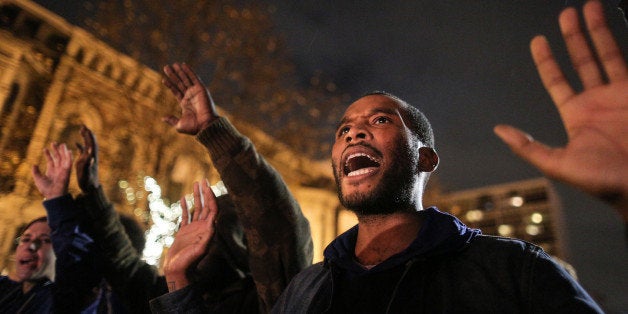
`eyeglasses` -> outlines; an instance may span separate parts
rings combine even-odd
[[[42,237],[32,238],[29,236],[21,236],[16,239],[16,244],[19,246],[25,246],[25,245],[29,246],[34,243],[36,249],[42,246],[43,245],[51,244],[52,241],[51,241],[50,237],[44,236],[46,237]]]

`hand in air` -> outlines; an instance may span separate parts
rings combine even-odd
[[[163,117],[163,121],[174,127],[180,133],[195,135],[208,126],[214,120],[218,117],[214,103],[208,90],[203,84],[200,79],[192,69],[185,63],[181,64],[175,63],[172,65],[165,66],[163,70],[166,77],[162,81],[165,86],[169,88],[178,101],[181,109],[181,116],[178,118],[174,116]]]
[[[90,129],[88,129],[84,124],[79,131],[83,139],[83,144],[76,143],[80,153],[77,159],[75,167],[76,167],[77,179],[80,189],[85,192],[92,188],[96,188],[100,186],[98,175],[98,146],[95,137]]]
[[[207,246],[214,234],[214,223],[217,216],[218,210],[215,196],[206,179],[203,183],[194,182],[194,206],[192,211],[191,218],[184,196],[181,200],[182,214],[181,226],[175,237],[175,239],[168,251],[164,263],[164,271],[170,292],[180,289],[188,285],[189,281],[186,275],[188,269],[195,266],[207,251]]]
[[[537,36],[531,42],[531,53],[544,86],[558,109],[568,136],[568,144],[564,147],[549,147],[532,139],[532,137],[511,126],[501,125],[495,127],[496,134],[518,155],[539,169],[547,176],[575,186],[583,191],[608,202],[620,211],[626,221],[628,221],[628,73],[626,62],[605,20],[602,5],[597,1],[590,1],[584,5],[584,18],[594,47],[589,47],[578,19],[578,12],[573,8],[564,9],[559,18],[560,27],[573,65],[583,85],[583,90],[578,92],[569,84],[551,52],[548,42],[543,36]],[[596,62],[595,52],[599,56],[600,66]]]
[[[72,151],[67,148],[66,144],[51,143],[50,149],[44,149],[44,154],[46,158],[46,169],[45,173],[42,173],[37,165],[32,167],[32,173],[36,187],[44,197],[46,199],[50,199],[62,196],[68,193],[68,188],[72,164]]]

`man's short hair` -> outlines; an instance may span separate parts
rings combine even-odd
[[[43,223],[47,223],[48,221],[47,216],[43,216],[36,218],[27,223],[24,227],[22,227],[20,232],[19,233],[20,235],[24,233],[29,227],[36,223],[43,222]]]
[[[361,98],[372,95],[382,95],[393,99],[399,103],[404,110],[404,122],[406,122],[411,130],[423,144],[431,148],[435,148],[435,143],[433,130],[429,121],[425,115],[420,110],[393,94],[383,91],[372,91],[363,95]]]

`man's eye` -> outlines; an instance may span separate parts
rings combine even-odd
[[[51,243],[51,239],[49,238],[42,238],[41,241],[42,242],[46,244],[50,244]]]
[[[348,133],[349,129],[348,127],[344,127],[340,129],[339,128],[338,135],[339,136],[341,136],[347,133]]]
[[[380,116],[382,117],[377,117],[374,122],[376,124],[381,124],[390,122],[390,119],[388,117]]]
[[[24,243],[30,242],[31,240],[30,238],[20,237],[19,240],[19,242]]]

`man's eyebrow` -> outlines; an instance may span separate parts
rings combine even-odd
[[[373,108],[367,115],[367,116],[371,116],[380,113],[382,113],[390,115],[395,115],[399,114],[398,110],[391,108]],[[337,130],[344,124],[348,121],[351,121],[347,117],[343,117],[338,124],[337,123],[336,130]]]
[[[345,124],[348,119],[345,117],[344,116],[336,126],[335,130],[337,130],[344,124]]]

